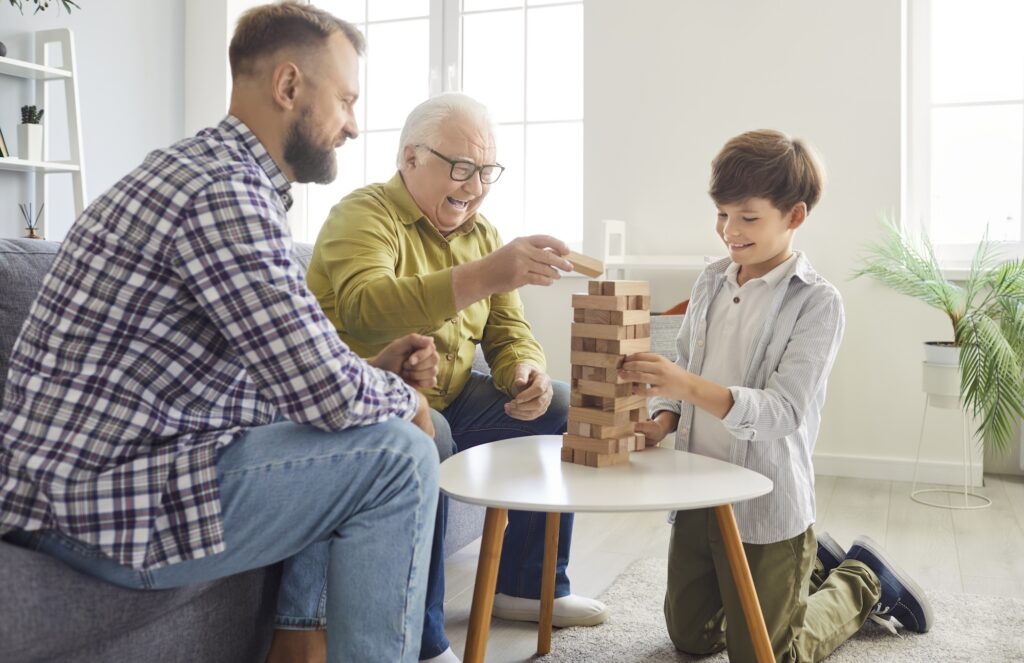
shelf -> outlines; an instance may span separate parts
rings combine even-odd
[[[80,171],[80,165],[64,162],[51,162],[29,161],[11,157],[0,158],[0,170],[16,171],[21,172],[51,172],[55,173],[66,172],[70,173]]]
[[[0,57],[0,73],[12,76],[35,80],[57,80],[70,79],[72,75],[70,71],[63,69],[41,65],[6,57]]]
[[[682,269],[702,271],[707,263],[704,255],[625,255],[606,258],[604,262],[606,269],[650,269],[654,270],[663,269]]]

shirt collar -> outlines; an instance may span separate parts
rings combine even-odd
[[[218,124],[218,130],[224,134],[233,138],[246,147],[267,175],[275,189],[281,198],[286,211],[292,206],[293,200],[290,190],[292,185],[261,142],[241,120],[229,114]]]
[[[788,282],[790,277],[796,277],[809,284],[815,281],[816,273],[805,255],[802,251],[794,251],[792,256],[765,275],[759,278],[765,281],[769,287],[774,287],[784,282]],[[733,284],[737,284],[736,275],[740,267],[728,258],[723,258],[708,266],[707,270],[710,275],[726,279]]]
[[[395,205],[399,218],[404,225],[411,225],[422,220],[433,228],[434,226],[419,208],[413,199],[405,184],[400,171],[396,171],[395,175],[384,185],[384,191],[387,199]],[[458,236],[467,234],[475,228],[477,215],[474,215],[448,236]]]

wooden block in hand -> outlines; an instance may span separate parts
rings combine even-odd
[[[591,291],[591,294],[616,295],[650,295],[650,289],[649,282],[645,281],[635,281],[614,280],[610,281],[601,281],[601,292],[597,293]]]
[[[574,252],[570,252],[569,254],[563,257],[573,265],[574,270],[592,278],[602,276],[605,270],[603,263],[599,260],[585,255]]]
[[[614,384],[633,384],[619,376],[618,368],[607,368],[588,366],[583,366],[580,379],[597,382],[604,382]]]

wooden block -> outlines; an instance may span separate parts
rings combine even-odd
[[[561,458],[562,462],[573,462],[574,451],[571,447],[563,446],[561,449]]]
[[[590,433],[589,437],[598,438],[621,438],[630,436],[635,434],[634,425],[632,422],[628,422],[618,425],[605,425],[589,424],[590,428]]]
[[[586,437],[591,437],[591,424],[572,421],[567,423],[567,432],[570,434]]]
[[[584,367],[577,365],[571,365],[571,377],[574,379],[581,379],[583,376],[583,371]]]
[[[600,310],[615,311],[626,311],[629,307],[629,297],[623,296],[588,295],[577,293],[572,295],[572,305],[574,309]]]
[[[604,324],[573,323],[571,326],[571,337],[578,337],[600,339],[626,339],[628,331],[637,327],[637,325],[626,327]]]
[[[602,291],[602,287],[605,282],[601,281],[592,280],[588,282],[588,295],[600,295],[604,294]]]
[[[597,352],[597,347],[598,339],[575,336],[571,338],[571,350],[577,351]]]
[[[637,451],[641,451],[646,449],[646,437],[641,433],[635,433],[635,442],[634,446]]]
[[[587,366],[583,366],[581,379],[596,382],[603,382],[613,384],[632,384],[631,382],[620,377],[617,368],[606,368]]]
[[[646,408],[647,401],[647,397],[642,395],[629,395],[629,396],[614,398],[602,398],[600,404],[602,410],[608,412],[630,411],[640,408]],[[597,397],[585,396],[585,398],[601,398]]]
[[[634,295],[627,296],[627,310],[642,310],[649,311],[651,300],[650,296]]]
[[[592,294],[615,295],[650,295],[650,286],[648,281],[636,281],[612,280],[610,281],[601,281],[601,292]]]
[[[573,388],[576,392],[587,395],[600,396],[608,398],[612,398],[628,396],[632,395],[632,383],[625,383],[617,384],[600,381],[596,381],[580,379],[575,381]]]
[[[571,448],[574,450],[580,450],[597,453],[615,453],[619,451],[625,438],[616,439],[612,438],[608,439],[599,439],[565,434],[563,437],[563,445]]]
[[[581,323],[623,326],[646,324],[650,323],[650,311],[631,310],[619,311],[588,309],[577,309],[574,314],[574,321]]]
[[[644,422],[649,420],[649,414],[646,406],[642,408],[629,411],[629,415],[630,421],[635,423]]]
[[[573,265],[574,270],[592,278],[602,276],[605,270],[603,263],[598,259],[574,252],[571,252],[563,257]]]
[[[611,454],[596,454],[593,467],[608,467],[616,465],[628,463],[629,461],[629,451],[622,451],[622,452]],[[590,460],[588,456],[588,461]]]
[[[619,340],[597,339],[580,339],[593,341],[594,345],[593,351],[600,353],[609,354],[629,355],[640,352],[646,352],[650,351],[650,338],[644,338],[642,339],[627,339]]]
[[[572,364],[586,366],[605,368],[617,368],[621,365],[622,357],[617,354],[607,354],[594,352],[572,351],[570,355],[570,360]]]
[[[584,423],[595,424],[602,426],[620,426],[629,423],[631,419],[631,413],[637,410],[631,411],[606,412],[595,408],[574,407],[570,406],[568,413],[568,417],[569,421]]]
[[[633,335],[628,338],[650,338],[650,323],[633,325],[629,328],[632,330]]]

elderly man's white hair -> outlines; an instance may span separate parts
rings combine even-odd
[[[417,106],[409,113],[401,134],[396,161],[397,167],[401,170],[403,166],[404,155],[406,146],[434,145],[439,142],[443,124],[453,116],[459,116],[470,120],[476,128],[484,130],[493,138],[496,133],[496,126],[486,106],[469,96],[458,92],[447,92],[430,98]]]

